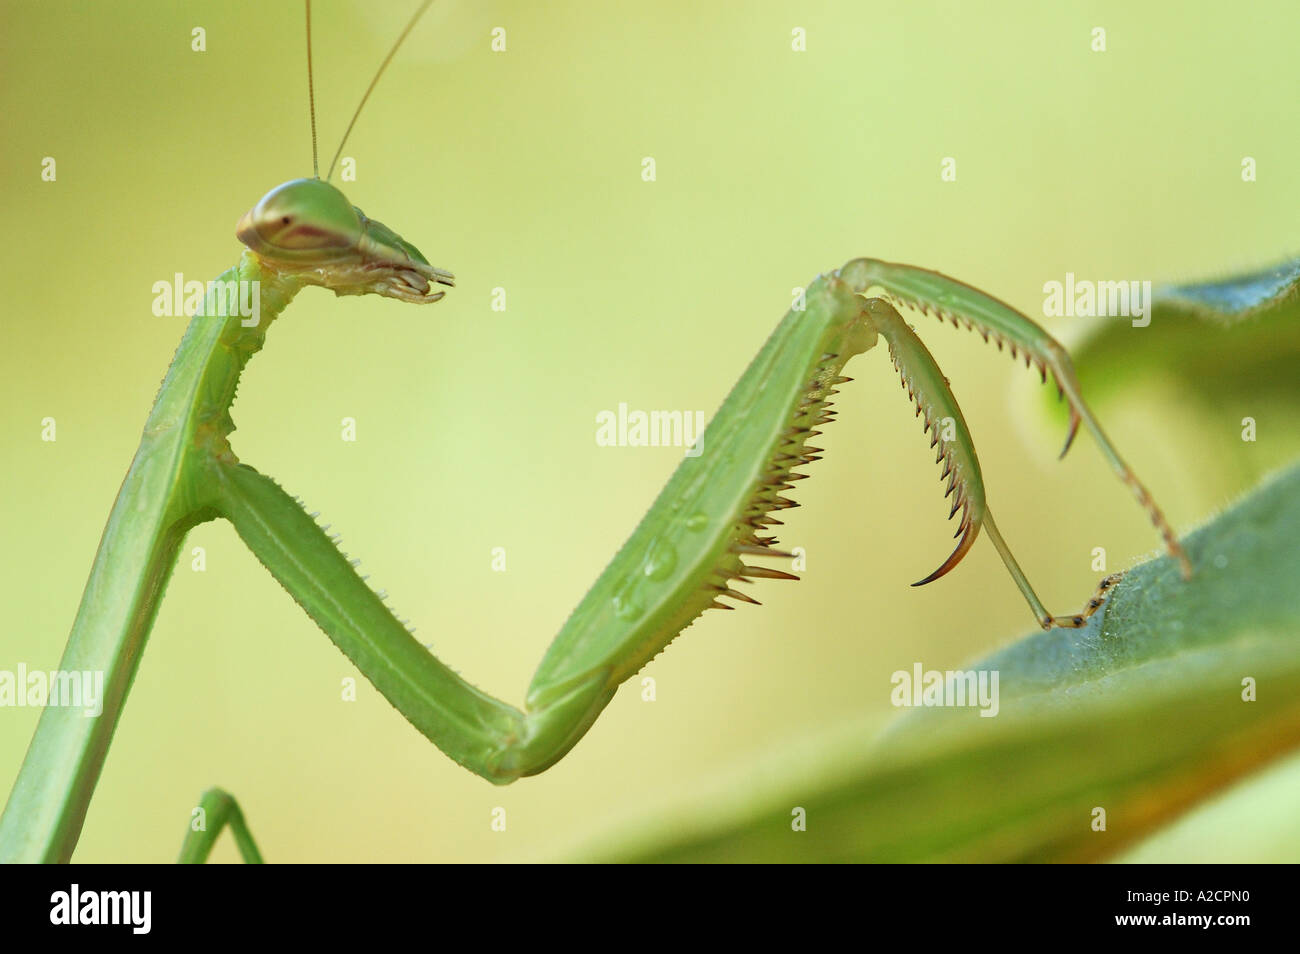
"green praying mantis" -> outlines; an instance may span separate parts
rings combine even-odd
[[[984,530],[1043,628],[1083,626],[1118,577],[1107,577],[1080,613],[1060,616],[1047,612],[999,532],[989,509],[973,440],[945,376],[898,308],[910,307],[973,330],[1054,381],[1069,410],[1068,450],[1082,424],[1146,511],[1186,578],[1192,565],[1153,499],[1112,445],[1081,395],[1069,355],[1047,332],[1010,305],[935,271],[861,257],[813,281],[758,353],[645,516],[561,629],[536,670],[521,710],[476,689],[419,643],[305,509],[269,477],[240,461],[231,446],[231,408],[241,374],[277,317],[301,290],[313,284],[343,295],[378,295],[416,304],[438,302],[454,279],[398,234],[360,211],[328,180],[358,115],[389,62],[432,0],[426,0],[402,32],[362,98],[325,178],[295,179],[270,190],[239,222],[236,235],[246,247],[238,263],[210,285],[201,310],[191,321],[163,382],[104,532],[59,669],[104,672],[103,714],[90,720],[74,709],[46,706],[0,822],[0,861],[65,861],[70,858],[162,596],[187,531],[205,521],[225,518],[269,572],[402,715],[458,764],[498,785],[547,770],[577,744],[619,688],[708,609],[733,609],[732,601],[756,603],[738,584],[796,576],[756,561],[793,555],[777,548],[775,513],[798,505],[786,496],[821,451],[810,443],[833,418],[832,401],[849,360],[883,341],[946,477],[958,542],[948,559],[915,586],[939,580],[960,562]],[[246,860],[261,860],[238,806],[226,793],[214,789],[202,798],[210,825],[187,838],[181,860],[202,860],[228,823]],[[249,320],[228,307],[243,288],[256,288],[257,313]],[[307,0],[308,76],[311,90],[310,4]]]

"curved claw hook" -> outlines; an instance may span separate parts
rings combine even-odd
[[[979,533],[980,521],[972,519],[969,509],[963,512],[963,518],[956,534],[964,534],[957,547],[942,565],[927,577],[910,585],[915,587],[925,585],[942,577],[952,570],[964,557],[973,545]]]

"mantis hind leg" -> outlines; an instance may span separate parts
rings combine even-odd
[[[243,861],[250,864],[261,864],[263,860],[244,818],[242,811],[235,798],[221,788],[211,788],[201,796],[199,809],[203,814],[203,827],[199,829],[190,828],[183,843],[178,860],[181,864],[201,864],[205,862],[224,828],[229,826]]]

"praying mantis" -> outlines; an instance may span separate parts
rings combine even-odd
[[[811,443],[834,417],[832,401],[849,361],[882,341],[942,466],[960,543],[938,568],[915,585],[933,582],[953,570],[985,531],[1042,627],[1082,625],[1099,607],[1115,577],[1107,577],[1079,614],[1051,615],[1037,597],[992,519],[972,437],[943,373],[898,309],[910,307],[971,329],[1053,380],[1071,411],[1066,451],[1081,425],[1091,433],[1114,470],[1143,506],[1186,578],[1192,567],[1161,511],[1110,442],[1081,395],[1067,351],[1025,315],[973,287],[926,269],[861,257],[817,278],[783,319],[719,409],[698,444],[568,620],[543,658],[520,710],[479,691],[415,640],[312,517],[272,480],[238,459],[231,445],[231,405],[245,365],[264,344],[268,328],[302,289],[313,284],[343,295],[377,295],[415,304],[435,303],[454,280],[397,233],[360,212],[329,181],[333,161],[325,178],[295,179],[269,191],[238,224],[237,235],[246,248],[238,264],[223,274],[187,330],[148,419],[140,445],[111,513],[60,669],[105,672],[104,714],[91,721],[68,709],[46,708],[0,824],[0,860],[63,861],[70,857],[166,584],[187,531],[205,521],[225,518],[276,579],[404,717],[456,762],[497,785],[542,772],[560,760],[590,728],[619,687],[708,609],[732,609],[730,601],[757,602],[737,586],[758,579],[796,578],[758,560],[789,558],[772,534],[777,512],[797,505],[786,496],[821,451]],[[237,807],[222,793],[209,793],[212,823],[184,852],[199,858],[229,819],[248,859],[254,851]],[[257,322],[218,316],[230,284],[260,289]],[[424,10],[424,3],[387,56],[361,105]]]

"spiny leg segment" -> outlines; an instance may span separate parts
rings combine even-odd
[[[1023,353],[1026,365],[1035,364],[1045,381],[1050,370],[1070,410],[1070,426],[1062,457],[1069,448],[1081,422],[1087,425],[1116,473],[1131,489],[1161,535],[1171,556],[1178,561],[1184,580],[1190,577],[1193,567],[1170,526],[1144,486],[1119,455],[1082,398],[1069,356],[1061,345],[1028,317],[978,290],[934,271],[869,259],[851,260],[837,274],[853,291],[864,296],[873,289],[884,289],[887,299],[976,330],[1000,347],[1008,346],[1013,359]],[[1098,609],[1119,575],[1107,577],[1080,614],[1056,617],[1045,610],[994,524],[984,500],[983,485],[970,436],[955,400],[930,353],[884,298],[873,298],[868,301],[868,313],[887,342],[896,367],[932,438],[931,445],[940,444],[939,459],[947,462],[942,476],[949,477],[948,493],[957,493],[950,516],[960,507],[964,512],[958,531],[963,540],[946,563],[916,586],[928,583],[947,573],[969,549],[981,525],[985,526],[998,553],[1043,627],[1080,627]],[[954,421],[954,440],[943,441],[937,424],[945,415]]]
[[[757,564],[754,557],[790,555],[773,549],[772,512],[795,506],[784,494],[803,476],[794,469],[819,458],[808,442],[834,417],[828,406],[846,360],[875,343],[863,316],[863,300],[836,281],[821,279],[808,289],[806,310],[791,311],[739,381],[701,439],[698,454],[686,457],[653,507],[568,620],[538,668],[521,711],[473,687],[415,640],[303,507],[267,477],[231,458],[211,461],[211,482],[219,488],[217,506],[260,560],[339,647],[406,718],[450,757],[496,784],[543,771],[570,750],[594,722],[621,682],[634,675],[706,609],[726,607],[725,599],[744,599],[732,584],[757,579],[794,579],[794,575]]]

